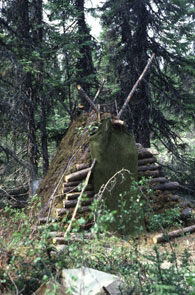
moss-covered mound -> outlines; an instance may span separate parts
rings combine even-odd
[[[59,194],[61,189],[62,189],[63,179],[66,174],[73,172],[75,164],[90,161],[88,152],[89,146],[89,126],[92,122],[96,121],[96,116],[93,112],[89,114],[84,114],[73,121],[66,134],[62,140],[55,156],[51,162],[48,172],[41,184],[37,193],[41,198],[43,206],[45,206],[52,195],[53,194]]]

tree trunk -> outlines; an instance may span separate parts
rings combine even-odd
[[[42,79],[43,81],[43,76],[42,76],[44,65],[42,60],[38,60],[37,63],[38,73],[36,79],[36,85],[35,94],[40,104],[40,121],[41,141],[41,145],[43,161],[43,175],[45,175],[49,167],[48,142],[47,138],[46,121],[47,116],[46,113],[46,109],[47,109],[45,96],[44,93]],[[43,19],[42,12],[43,9],[42,4],[42,0],[33,0],[34,12],[34,18],[35,28],[33,28],[33,40],[37,47],[39,51],[41,57],[43,58],[42,53],[43,30],[42,28],[43,24],[42,17]]]
[[[27,96],[29,100],[29,103],[25,103],[23,107],[23,112],[26,118],[28,143],[28,157],[30,165],[30,182],[31,182],[38,177],[38,150],[36,137],[35,122],[34,110],[36,107],[36,102],[34,98],[32,83],[32,75],[30,71],[26,73],[23,85],[24,91]],[[32,41],[30,37],[29,13],[29,4],[28,0],[19,0],[18,3],[18,31],[21,35],[25,41],[24,47],[28,56],[32,51]]]
[[[92,58],[92,44],[91,37],[89,31],[87,24],[86,26],[85,17],[84,6],[85,0],[75,0],[75,5],[77,10],[77,14],[78,36],[78,41],[79,55],[77,63],[77,83],[81,85],[85,92],[90,96],[90,91],[93,86],[95,79],[96,78],[92,78],[89,76],[95,76],[95,71]],[[86,110],[89,110],[90,106],[89,105],[84,98],[81,97],[81,101],[83,105],[84,105]]]

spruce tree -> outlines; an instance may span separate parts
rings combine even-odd
[[[152,53],[156,53],[156,58],[154,63],[140,84],[129,105],[129,111],[127,121],[134,131],[137,141],[141,143],[146,147],[150,146],[150,137],[151,133],[163,141],[166,146],[173,150],[176,137],[173,128],[177,122],[179,113],[183,116],[189,109],[191,113],[192,101],[192,95],[182,82],[183,76],[193,76],[193,62],[190,53],[190,46],[192,41],[193,19],[193,1],[166,1],[144,0],[121,0],[115,1],[107,0],[103,6],[101,19],[104,30],[103,39],[105,44],[105,51],[107,55],[109,72],[113,71],[115,76],[115,82],[119,85],[117,96],[119,106],[121,106],[146,64]],[[170,115],[170,111],[177,112],[177,119]]]

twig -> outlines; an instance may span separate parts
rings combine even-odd
[[[8,271],[8,275],[11,281],[14,286],[16,291],[16,295],[18,295],[22,292],[19,292],[19,291],[16,284],[15,283],[9,272]]]

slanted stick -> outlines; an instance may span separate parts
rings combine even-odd
[[[79,197],[78,198],[77,203],[72,216],[71,220],[67,229],[64,236],[65,237],[67,236],[68,232],[70,232],[72,225],[72,224],[74,220],[76,215],[79,208],[80,203],[84,192],[87,186],[93,169],[96,162],[96,159],[94,159],[91,166],[89,171],[88,172],[85,182]]]
[[[134,93],[140,82],[143,78],[145,74],[153,60],[155,56],[155,54],[153,53],[147,64],[142,73],[136,82],[129,94],[127,98],[120,111],[119,110],[118,118],[119,116],[119,120],[121,116],[128,104]]]
[[[78,90],[87,101],[91,106],[98,115],[98,110],[95,104],[94,103],[89,97],[80,85],[77,86]]]
[[[95,102],[98,97],[100,93],[103,88],[105,81],[105,80],[104,78],[95,96],[93,100],[93,103],[95,103]]]

